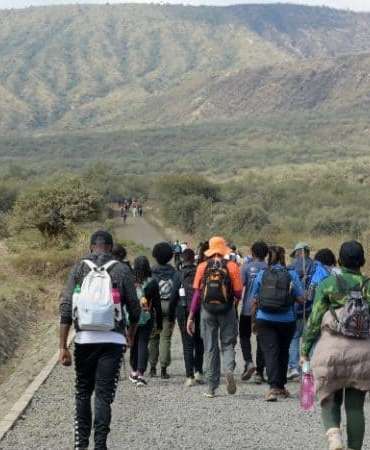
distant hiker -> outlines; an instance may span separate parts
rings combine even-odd
[[[127,258],[127,251],[125,247],[124,247],[120,244],[114,244],[113,247],[112,252],[112,256],[118,261],[128,266],[128,267],[132,272],[132,267],[130,262]]]
[[[237,341],[238,327],[235,300],[241,298],[242,288],[239,266],[234,262],[225,260],[225,256],[229,254],[230,250],[222,237],[213,237],[209,242],[209,249],[205,253],[207,260],[198,265],[193,285],[194,291],[190,312],[187,324],[187,330],[190,335],[195,335],[195,318],[201,307],[201,332],[204,344],[206,368],[206,374],[208,385],[208,390],[205,394],[208,398],[213,398],[220,383],[221,368],[220,359],[219,338],[221,343],[221,350],[226,378],[227,392],[233,395],[236,391],[236,384],[234,376],[235,364],[235,346]]]
[[[341,409],[343,402],[346,412],[348,444],[349,450],[362,450],[365,428],[364,405],[366,394],[370,389],[370,319],[369,309],[370,301],[370,280],[361,274],[361,269],[365,264],[364,250],[360,242],[353,241],[342,244],[338,260],[343,273],[331,275],[319,284],[317,288],[312,312],[303,337],[302,356],[302,363],[309,360],[313,346],[316,344],[311,362],[311,367],[315,380],[316,390],[321,404],[322,418],[327,434],[329,450],[343,450],[347,448],[343,443],[341,432]]]
[[[256,367],[253,362],[251,341],[252,331],[252,323],[253,303],[252,286],[259,272],[267,268],[266,258],[268,254],[268,247],[264,241],[257,241],[252,246],[252,261],[243,264],[241,271],[241,276],[244,288],[243,291],[243,301],[241,311],[239,326],[240,345],[242,350],[245,366],[241,379],[245,381],[250,379],[254,372],[256,372],[254,379],[257,384],[264,382],[264,359],[258,335],[257,336]]]
[[[286,389],[289,352],[289,347],[295,331],[295,320],[294,301],[303,301],[304,295],[304,288],[295,270],[287,270],[285,263],[285,249],[279,246],[271,246],[268,252],[268,268],[259,272],[253,284],[251,295],[255,298],[257,308],[256,317],[256,327],[264,357],[270,389],[266,396],[266,400],[270,402],[289,397],[289,393]]]
[[[150,356],[149,356],[151,368],[150,373],[151,376],[156,376],[156,367],[159,359],[161,367],[161,379],[167,379],[170,377],[167,370],[171,362],[171,339],[175,323],[174,318],[169,316],[170,312],[170,302],[173,297],[174,286],[179,284],[177,271],[169,263],[173,257],[173,251],[171,245],[166,242],[162,242],[155,245],[153,249],[152,255],[158,264],[152,268],[152,276],[158,281],[160,293],[163,318],[163,328],[160,332],[157,328],[154,328],[150,341],[149,348]]]
[[[237,247],[235,244],[231,244],[230,247],[231,251],[229,255],[227,255],[227,259],[228,259],[235,262],[239,265],[241,265],[243,261],[239,251],[238,252]]]
[[[186,386],[190,387],[203,382],[203,361],[204,347],[200,332],[200,313],[198,312],[194,317],[194,323],[195,327],[193,336],[188,334],[186,328],[188,316],[190,311],[193,293],[193,284],[196,271],[195,256],[193,249],[186,249],[183,253],[183,264],[180,273],[179,282],[181,283],[175,287],[174,294],[174,298],[171,304],[170,321],[172,321],[176,312],[179,328],[181,333],[186,375]]]
[[[130,362],[132,369],[129,379],[138,386],[146,386],[147,384],[144,375],[147,368],[149,353],[148,347],[150,338],[155,321],[157,333],[162,331],[162,312],[160,295],[158,282],[153,278],[149,261],[145,256],[140,256],[134,260],[134,271],[137,296],[140,302],[141,312],[140,318],[138,323],[138,327],[130,354]]]
[[[181,265],[181,260],[182,248],[180,243],[179,240],[176,240],[173,247],[174,260],[177,271],[179,269]]]
[[[60,308],[61,321],[60,330],[60,351],[59,360],[63,366],[71,366],[71,355],[67,345],[69,331],[73,320],[76,328],[75,348],[76,388],[75,449],[87,449],[93,423],[95,432],[95,450],[107,450],[106,440],[110,430],[111,408],[117,386],[125,346],[132,341],[140,315],[140,309],[132,276],[127,266],[114,260],[111,254],[113,245],[112,235],[105,231],[98,231],[91,236],[91,253],[75,265],[70,274],[66,287],[61,295]],[[131,325],[127,334],[128,342],[125,336],[125,317],[123,313],[123,305],[127,310]],[[95,391],[95,409],[93,422],[91,407],[91,396]]]
[[[312,309],[312,303],[308,302],[304,302],[303,304],[295,304],[296,314],[296,326],[295,333],[292,340],[290,348],[290,352],[288,372],[287,376],[289,381],[300,378],[299,362],[300,348],[300,343],[305,323]],[[310,248],[308,244],[300,241],[295,247],[290,257],[294,259],[289,267],[297,272],[305,290],[305,298],[307,298],[308,290],[310,285],[314,267],[314,263],[310,256]]]
[[[183,252],[188,248],[188,244],[187,242],[183,242],[179,245],[181,245],[181,253],[185,253]]]
[[[138,205],[135,199],[132,203],[131,208],[132,206],[132,213],[134,218],[138,216]]]
[[[303,312],[305,307],[305,318],[308,319],[311,313],[314,299],[315,291],[320,282],[329,276],[335,270],[336,262],[336,258],[333,252],[329,249],[321,249],[316,253],[312,267],[311,267],[308,287],[306,291],[306,298],[304,304],[296,304],[296,313],[297,317],[296,326],[296,331],[291,344],[290,349],[288,369],[288,379],[292,379],[299,378],[301,374],[299,363],[300,351],[300,340],[304,330]]]
[[[143,217],[143,205],[140,203],[138,203],[138,213],[139,217]]]

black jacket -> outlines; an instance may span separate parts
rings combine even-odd
[[[144,295],[151,305],[151,312],[153,317],[155,311],[156,327],[157,329],[161,330],[163,326],[163,316],[162,312],[160,296],[159,291],[159,286],[157,280],[152,279],[147,285],[144,289]]]

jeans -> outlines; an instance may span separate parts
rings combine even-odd
[[[221,351],[223,358],[223,364],[225,372],[230,373],[234,372],[235,368],[235,346],[237,341],[238,327],[238,322],[235,308],[231,308],[227,313],[217,315],[209,313],[203,308],[201,312],[201,333],[204,343],[206,370],[206,376],[209,387],[214,390],[218,388],[220,383],[221,367],[219,339],[221,344]]]
[[[153,320],[149,320],[145,325],[140,325],[137,330],[134,340],[133,346],[130,352],[130,364],[134,372],[138,372],[142,375],[144,374],[147,368],[148,361],[149,355],[149,351],[148,346],[153,327]]]
[[[300,368],[299,361],[300,363],[300,344],[301,338],[303,334],[305,324],[303,319],[296,319],[296,329],[290,346],[289,353],[289,361],[288,365],[290,369],[294,369],[299,370]]]
[[[180,329],[182,340],[184,359],[186,375],[187,378],[193,378],[195,372],[203,373],[203,368],[204,346],[200,331],[200,314],[195,315],[195,331],[194,336],[191,336],[187,333],[186,328],[187,315],[185,311],[183,314],[178,314],[178,324]]]
[[[240,344],[246,368],[249,363],[253,364],[252,349],[251,343],[252,329],[252,317],[245,315],[240,315],[239,330]],[[263,376],[265,363],[264,364],[264,359],[259,337],[257,335],[257,341],[256,364],[256,370],[257,374]]]
[[[75,392],[76,406],[75,431],[75,449],[88,448],[92,425],[92,420],[91,397],[95,390],[94,425],[95,434],[94,436],[95,444],[95,450],[107,450],[106,441],[110,431],[111,413],[111,405],[114,399],[119,377],[120,369],[124,352],[123,345],[113,344],[105,343],[107,344],[75,344],[76,394]]]
[[[168,319],[169,301],[161,301],[162,310],[163,314],[163,328],[159,334],[155,327],[150,338],[149,347],[149,358],[151,367],[156,367],[159,359],[160,361],[161,368],[167,368],[171,363],[171,341],[173,330],[172,324],[170,323]]]
[[[340,428],[341,422],[341,408],[344,399],[347,422],[348,448],[355,450],[362,450],[365,429],[364,405],[366,394],[367,393],[353,388],[346,388],[345,390],[341,389],[332,394],[329,398],[323,401],[321,407],[323,423],[326,430],[327,431],[332,428]]]
[[[287,381],[287,374],[289,354],[289,347],[295,331],[295,322],[291,323],[282,323],[259,320],[257,322],[257,329],[261,344],[264,356],[267,371],[268,383],[272,389],[283,389]]]

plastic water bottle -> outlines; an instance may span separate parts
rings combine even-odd
[[[121,303],[121,295],[119,290],[116,284],[113,284],[112,289],[112,293],[113,303],[116,305]]]
[[[300,403],[302,411],[313,411],[315,406],[315,395],[314,380],[312,372],[310,369],[310,365],[309,362],[306,362],[303,367],[303,373],[301,381],[300,394]]]

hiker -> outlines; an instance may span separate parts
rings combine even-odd
[[[311,268],[311,273],[307,290],[304,304],[296,304],[296,314],[297,318],[296,323],[296,330],[290,346],[288,369],[288,380],[298,379],[301,375],[299,360],[300,358],[300,343],[304,328],[305,323],[308,319],[311,313],[312,309],[315,291],[320,282],[326,278],[335,270],[336,262],[336,258],[333,252],[329,249],[325,248],[318,251],[315,256],[313,264]]]
[[[132,205],[132,213],[134,218],[137,217],[138,213],[138,205],[136,200],[133,200],[131,207]]]
[[[313,304],[309,302],[305,302],[301,304],[296,303],[295,307],[296,311],[296,329],[291,344],[289,354],[288,374],[287,375],[288,380],[300,379],[300,363],[299,359],[300,351],[300,344],[305,322],[308,318]],[[295,247],[291,255],[290,255],[293,260],[289,268],[294,269],[298,274],[300,279],[303,284],[305,292],[305,298],[307,298],[309,288],[314,268],[314,263],[310,256],[310,246],[306,243],[300,242]]]
[[[170,378],[167,369],[171,362],[171,340],[175,323],[173,318],[169,318],[170,308],[170,302],[173,297],[174,286],[179,284],[177,271],[169,263],[173,257],[173,251],[171,245],[166,242],[162,242],[155,245],[153,249],[152,255],[158,264],[152,270],[153,277],[158,281],[160,293],[163,319],[163,326],[161,331],[155,327],[152,333],[149,345],[150,373],[151,378],[157,375],[156,368],[159,359],[160,360],[161,370],[161,378],[166,380]]]
[[[209,248],[209,241],[205,241],[200,243],[198,249],[198,254],[196,260],[196,261],[198,265],[202,263],[207,259],[205,255],[205,253]]]
[[[234,301],[241,299],[242,289],[239,266],[235,262],[225,260],[225,256],[231,253],[223,237],[213,237],[209,242],[209,250],[205,251],[207,260],[198,265],[193,285],[194,290],[191,308],[187,323],[187,330],[190,335],[195,335],[195,318],[201,307],[201,333],[204,344],[208,389],[204,396],[211,398],[215,397],[216,391],[219,387],[221,371],[219,341],[220,337],[224,369],[226,373],[226,385],[228,394],[236,394],[236,384],[234,376],[235,365],[235,346],[237,341],[238,327],[237,314]]]
[[[285,248],[278,246],[270,246],[268,253],[268,268],[259,272],[253,284],[251,296],[255,299],[256,313],[256,327],[264,357],[270,389],[266,395],[266,401],[274,402],[281,398],[288,398],[290,394],[286,388],[289,353],[289,347],[295,331],[295,320],[294,301],[304,301],[304,289],[297,273],[293,269],[287,270],[285,262]]]
[[[188,334],[186,328],[188,316],[190,311],[193,293],[193,284],[196,271],[195,258],[194,250],[188,248],[183,253],[183,265],[180,272],[179,280],[180,284],[174,288],[174,298],[171,302],[170,321],[173,321],[176,313],[182,339],[183,351],[186,375],[186,380],[185,385],[188,387],[203,383],[203,360],[204,348],[203,341],[200,334],[200,313],[198,312],[194,317],[195,330],[193,336]]]
[[[311,362],[311,367],[315,380],[316,391],[321,405],[322,419],[327,434],[329,450],[343,450],[347,448],[343,443],[341,432],[341,409],[343,402],[346,411],[348,444],[348,450],[362,450],[365,429],[364,406],[366,393],[370,390],[370,318],[369,314],[370,294],[370,280],[361,274],[361,269],[365,264],[364,248],[356,241],[342,243],[339,256],[339,264],[343,273],[330,275],[317,286],[313,309],[303,336],[302,363],[309,360],[313,348],[316,343]]]
[[[140,314],[140,309],[132,276],[127,266],[114,260],[112,256],[113,239],[109,232],[97,231],[91,237],[89,254],[74,266],[60,300],[60,347],[59,362],[65,366],[70,366],[72,362],[71,354],[67,346],[68,336],[73,320],[76,330],[74,358],[76,373],[76,386],[75,449],[87,449],[93,423],[95,434],[95,450],[107,450],[106,440],[110,430],[111,408],[118,382],[121,364],[126,345],[130,345],[133,339]],[[127,309],[130,322],[126,340],[125,331],[125,317],[123,313],[123,305]],[[95,391],[95,400],[94,423],[92,420],[91,397]]]
[[[238,252],[237,247],[235,244],[231,244],[230,247],[231,251],[229,255],[227,255],[227,259],[228,259],[235,262],[239,265],[241,265],[243,261],[239,251]]]
[[[243,299],[240,318],[239,327],[240,344],[242,351],[245,367],[241,379],[245,381],[249,380],[255,372],[254,379],[257,385],[264,382],[264,359],[258,335],[257,334],[256,366],[253,362],[251,341],[252,331],[252,304],[254,299],[252,293],[252,286],[259,272],[267,268],[266,258],[268,254],[268,247],[264,241],[258,241],[253,244],[251,249],[252,253],[252,261],[244,263],[241,269],[241,275],[243,286]]]
[[[180,243],[179,240],[176,240],[174,245],[173,248],[174,259],[175,265],[178,271],[181,265],[181,260],[182,248]]]
[[[144,375],[147,368],[149,353],[148,347],[155,320],[157,332],[161,332],[162,328],[162,312],[160,295],[158,282],[152,276],[149,260],[144,256],[140,256],[135,259],[134,264],[134,271],[137,296],[140,302],[141,312],[140,318],[138,323],[138,327],[130,354],[130,362],[132,369],[129,379],[138,387],[147,385]]]
[[[112,254],[113,258],[118,261],[126,265],[130,270],[131,271],[133,270],[130,262],[127,258],[127,251],[125,247],[124,247],[120,244],[115,244],[113,245]]]

